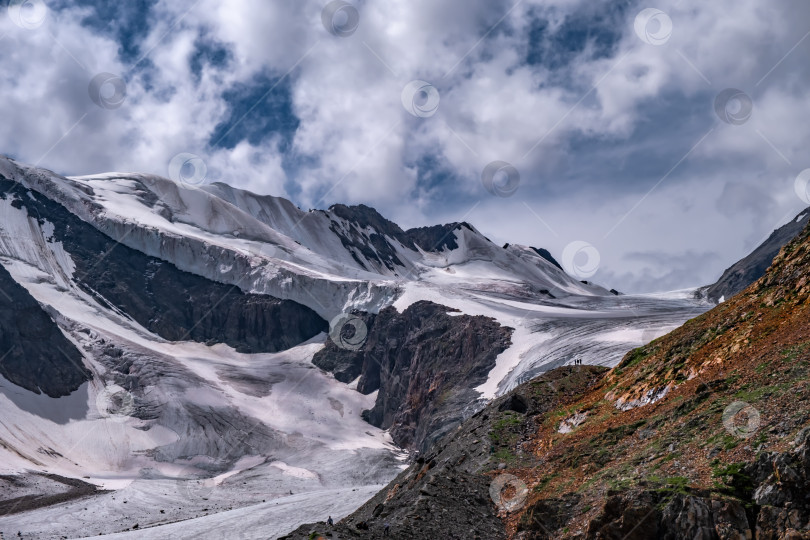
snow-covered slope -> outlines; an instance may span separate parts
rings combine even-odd
[[[133,526],[129,516],[137,517],[140,526],[184,519],[289,495],[291,489],[303,499],[313,492],[314,504],[331,504],[322,496],[323,490],[355,488],[383,483],[400,469],[398,454],[385,433],[365,423],[359,413],[373,404],[374,396],[363,396],[313,367],[310,357],[323,346],[324,334],[285,351],[271,354],[239,354],[231,346],[164,340],[78,285],[75,260],[53,236],[56,225],[43,215],[30,215],[17,193],[4,193],[0,205],[0,263],[58,323],[64,334],[82,353],[93,378],[66,397],[54,399],[0,380],[0,474],[43,473],[83,479],[104,489],[120,490],[106,495],[86,514],[87,500],[79,500],[59,507],[69,519],[32,520],[29,514],[0,517],[0,531],[22,530],[38,538],[78,537],[83,531],[116,532]],[[158,492],[173,502],[158,513]],[[32,201],[43,196],[35,191],[21,192]]]
[[[505,274],[511,279],[528,280],[541,289],[561,291],[565,294],[605,294],[605,290],[580,283],[529,250],[515,246],[505,249],[495,245],[469,225],[462,224],[447,233],[456,248],[435,250],[433,245],[419,246],[391,222],[389,230],[377,230],[369,224],[382,216],[359,214],[354,221],[330,211],[302,211],[284,199],[256,195],[219,184],[200,189],[150,175],[109,173],[102,175],[68,178],[40,169],[27,168],[0,157],[0,174],[51,198],[119,243],[175,264],[180,269],[248,291],[294,300],[315,310],[327,320],[351,308],[375,311],[392,302],[401,284],[419,279],[421,273],[433,267],[450,267],[480,261],[493,268],[488,273],[494,280]]]
[[[258,195],[218,183],[200,188],[149,175],[116,173],[69,178],[0,157],[0,264],[38,303],[81,354],[92,378],[61,399],[38,395],[0,378],[0,472],[36,480],[43,473],[78,479],[116,491],[20,513],[31,501],[15,500],[0,518],[0,532],[19,531],[40,538],[92,536],[163,525],[143,537],[220,538],[228,523],[239,523],[239,538],[260,538],[281,534],[324,513],[345,514],[398,472],[403,458],[386,433],[364,422],[360,412],[373,406],[376,395],[363,395],[313,366],[311,359],[323,346],[327,334],[312,332],[279,349],[224,330],[279,331],[281,321],[242,316],[242,308],[288,301],[287,310],[314,328],[354,309],[375,313],[390,305],[401,311],[419,300],[430,300],[470,315],[485,315],[514,330],[512,342],[478,390],[483,398],[492,398],[531,376],[579,357],[588,363],[614,365],[626,351],[665,332],[709,307],[687,296],[613,296],[602,287],[576,281],[529,246],[496,246],[466,222],[405,231],[367,207],[335,206],[327,210],[303,211],[285,199]],[[221,312],[221,324],[162,320],[168,300],[175,318],[205,301],[211,304],[202,317]],[[258,519],[254,513],[267,512],[273,523]],[[190,285],[172,287],[173,278]]]

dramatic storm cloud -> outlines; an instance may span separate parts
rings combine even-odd
[[[336,202],[369,204],[405,227],[465,219],[495,241],[543,246],[560,258],[574,241],[594,248],[570,254],[568,264],[596,270],[592,280],[626,291],[661,290],[705,284],[806,205],[795,189],[797,175],[810,166],[809,34],[810,6],[805,0],[663,1],[656,4],[559,0],[494,2],[486,0],[286,1],[143,0],[124,2],[96,0],[12,0],[0,22],[2,114],[0,152],[67,174],[83,174],[112,170],[184,175],[200,182],[221,181],[258,192],[289,197],[301,207],[325,207]]]

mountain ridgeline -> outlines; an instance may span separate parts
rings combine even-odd
[[[304,212],[282,198],[254,195],[219,183],[195,190],[158,177],[131,175],[68,178],[3,159],[0,163],[0,198],[6,218],[0,241],[5,260],[36,268],[60,291],[73,290],[91,305],[131,321],[168,342],[192,341],[209,345],[224,344],[243,354],[271,353],[290,349],[330,329],[327,323],[353,299],[369,325],[368,345],[360,351],[341,350],[330,340],[312,361],[346,384],[360,376],[358,390],[365,395],[379,390],[376,403],[364,416],[372,425],[390,430],[395,442],[402,447],[426,449],[439,437],[481,407],[475,387],[485,382],[497,356],[510,346],[511,330],[491,318],[468,316],[436,303],[419,302],[400,312],[389,306],[401,289],[390,277],[418,280],[426,262],[435,260],[440,267],[469,260],[501,260],[501,267],[513,267],[519,277],[529,278],[525,287],[569,293],[603,294],[599,287],[582,284],[566,275],[547,250],[520,246],[496,246],[465,222],[404,230],[368,206],[334,205],[327,210]],[[0,373],[14,384],[53,396],[69,395],[92,376],[81,354],[24,288],[9,274],[3,289],[17,306],[31,304],[24,319],[5,325],[2,336],[10,351]],[[249,254],[232,246],[247,240],[257,247]],[[125,194],[126,212],[109,204]],[[30,340],[25,337],[35,331],[47,339]],[[138,224],[140,218],[161,226]]]
[[[41,228],[45,225],[45,216],[50,227],[43,239],[47,243],[58,243],[65,250],[74,266],[72,278],[81,289],[100,303],[125,314],[162,338],[175,341],[189,340],[212,344],[225,343],[242,352],[273,352],[286,349],[325,331],[328,327],[325,321],[309,308],[287,300],[281,300],[264,295],[246,294],[235,287],[215,282],[178,269],[171,263],[152,257],[114,241],[68,211],[62,205],[23,189],[19,184],[0,175],[0,198]],[[37,368],[38,362],[31,357],[29,367],[42,374],[35,383],[44,388],[55,382],[51,372]],[[66,355],[74,348],[69,344],[53,344],[53,350],[65,349]],[[71,362],[81,364],[81,358],[74,354]],[[75,382],[64,389],[75,390]],[[62,354],[51,354],[58,360]]]

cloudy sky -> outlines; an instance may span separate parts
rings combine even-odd
[[[303,208],[324,208],[336,202],[369,204],[404,228],[465,219],[495,241],[543,246],[560,258],[567,245],[588,246],[575,261],[598,268],[594,280],[625,291],[667,290],[707,283],[809,204],[804,171],[810,167],[810,3],[806,0],[665,0],[658,2],[571,0],[353,0],[349,2],[322,0],[12,0],[0,16],[0,113],[0,153],[65,174],[123,171],[150,172],[197,182],[221,181],[257,192],[288,197]]]

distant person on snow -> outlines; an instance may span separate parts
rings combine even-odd
[[[328,526],[333,526],[334,524],[333,520],[331,516],[329,516],[326,522]]]

